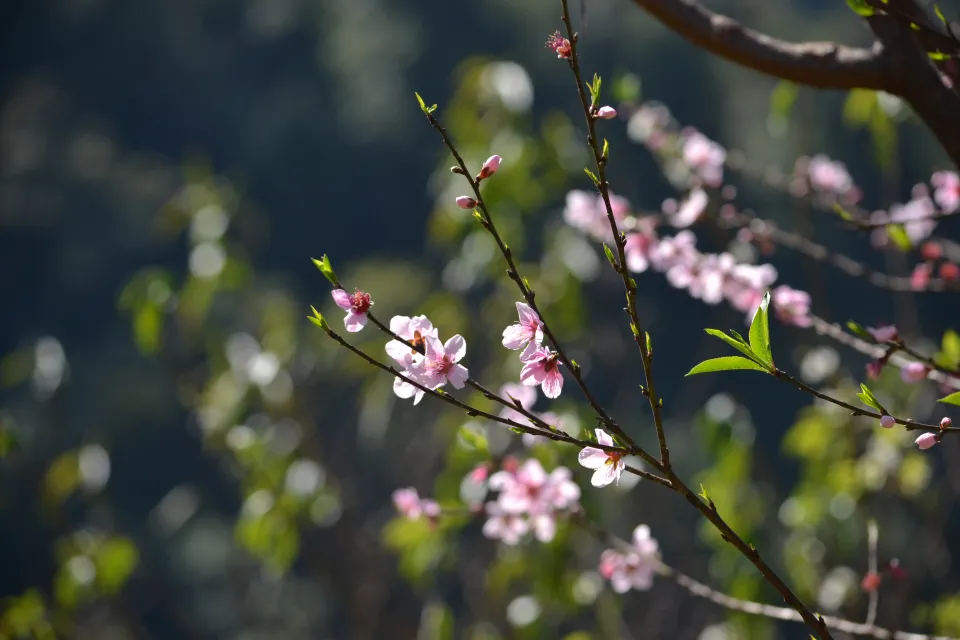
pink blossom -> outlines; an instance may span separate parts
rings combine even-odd
[[[435,389],[449,382],[458,389],[463,387],[469,375],[468,369],[458,363],[466,355],[466,344],[461,335],[455,335],[442,344],[437,337],[427,338],[425,342],[425,356],[422,366],[421,378],[429,388]]]
[[[412,344],[414,348],[402,342],[395,339],[388,342],[385,347],[386,353],[399,364],[405,368],[411,366],[414,362],[422,359],[422,355],[425,350],[425,343],[428,338],[437,338],[438,332],[426,316],[422,315],[414,317],[395,316],[391,319],[389,327],[394,334]]]
[[[502,159],[499,155],[493,155],[485,161],[477,178],[481,180],[488,178],[497,172]]]
[[[887,342],[897,340],[898,336],[897,328],[893,325],[885,325],[877,328],[869,327],[866,329],[874,339],[876,342]]]
[[[914,199],[902,205],[894,205],[890,208],[889,217],[890,222],[902,223],[907,235],[914,244],[918,243],[930,236],[937,224],[936,220],[931,218],[936,211],[933,201],[927,195]]]
[[[726,158],[726,152],[720,145],[698,132],[693,131],[686,135],[683,141],[682,155],[685,163],[707,186],[718,187],[723,183],[723,168]]]
[[[465,195],[461,195],[456,198],[456,203],[458,207],[468,210],[476,207],[478,203],[476,200],[471,197]]]
[[[615,481],[618,483],[619,479],[625,468],[625,464],[622,459],[623,454],[611,452],[592,447],[586,447],[578,454],[578,460],[581,465],[589,469],[594,469],[595,471],[591,479],[591,484],[596,487],[606,486]],[[595,433],[598,444],[606,446],[614,446],[614,442],[611,436],[602,429],[596,429]]]
[[[910,276],[910,283],[913,290],[918,291],[925,290],[929,285],[932,275],[932,266],[928,263],[918,263],[915,267]]]
[[[422,372],[420,363],[407,369],[403,372],[405,379],[400,377],[395,377],[393,383],[393,390],[395,395],[400,398],[405,399],[414,398],[414,405],[419,404],[425,394],[424,390],[419,388],[406,379],[419,382],[417,378]]]
[[[698,187],[691,190],[685,199],[680,203],[679,207],[675,213],[669,216],[670,223],[675,227],[680,228],[684,228],[688,227],[696,222],[704,212],[709,202],[709,198],[706,192],[702,189]]]
[[[650,254],[657,242],[657,237],[653,232],[648,233],[638,232],[626,234],[626,239],[624,250],[627,268],[634,273],[641,273],[647,270],[650,264]]]
[[[577,509],[581,490],[571,479],[571,472],[564,467],[557,467],[548,475],[536,459],[530,458],[515,469],[504,468],[490,477],[488,488],[500,492],[495,503],[488,504],[488,515],[494,522],[488,522],[483,529],[486,535],[489,527],[494,534],[506,530],[511,540],[516,536],[517,541],[528,531],[532,530],[536,538],[542,542],[549,542],[556,534],[556,519],[560,513]],[[500,537],[506,544],[516,544],[501,536],[491,534],[487,537]]]
[[[513,350],[525,348],[523,353],[526,354],[535,349],[543,342],[543,324],[538,315],[529,305],[523,302],[516,302],[516,306],[519,320],[505,329],[502,334],[502,343],[504,347]]]
[[[612,239],[612,234],[606,210],[606,204],[601,196],[578,190],[573,190],[567,193],[563,216],[566,223],[598,240],[606,241]],[[615,221],[619,224],[623,222],[630,211],[630,202],[625,198],[609,193],[611,208]]]
[[[939,171],[934,173],[931,179],[931,184],[935,187],[934,195],[934,199],[944,213],[952,213],[960,209],[960,177],[956,172],[946,171]]]
[[[341,289],[333,289],[332,296],[337,306],[347,311],[344,321],[347,332],[358,332],[364,327],[367,321],[367,314],[370,308],[373,304],[369,293],[363,292],[358,289],[352,295]]]
[[[936,434],[927,432],[921,435],[915,440],[915,444],[922,450],[929,449],[938,443]]]
[[[806,292],[795,290],[785,285],[782,285],[773,290],[771,300],[776,315],[780,321],[800,327],[808,327],[813,323],[810,314],[810,295]]]
[[[631,589],[642,590],[649,590],[652,586],[654,574],[660,565],[658,544],[656,540],[651,537],[649,527],[645,525],[640,525],[635,530],[633,536],[633,548],[628,552],[611,549],[604,551],[601,555],[599,571],[603,577],[609,580],[614,591],[618,593],[625,593]]]
[[[489,470],[489,465],[485,463],[476,466],[468,475],[471,481],[476,484],[481,485],[487,481]]]
[[[597,109],[596,115],[598,118],[607,119],[611,119],[616,117],[617,113],[616,109],[610,106],[604,106]]]
[[[882,427],[888,429],[893,428],[896,423],[895,418],[887,414],[883,414],[880,419],[880,423]]]
[[[423,516],[430,518],[436,518],[440,513],[440,506],[433,500],[420,498],[415,488],[410,487],[395,490],[392,496],[393,502],[398,514],[407,519],[415,520]]]
[[[559,365],[558,355],[547,347],[541,347],[531,350],[527,349],[521,357],[521,361],[525,363],[520,374],[520,380],[523,384],[532,386],[540,385],[545,397],[553,399],[559,396],[562,390],[563,380]]]
[[[558,58],[563,59],[569,59],[572,54],[572,48],[569,40],[561,36],[560,31],[556,31],[550,35],[546,43],[547,47],[556,53]]]
[[[830,160],[826,155],[818,154],[809,160],[807,167],[807,174],[812,188],[816,191],[830,193],[840,196],[844,195],[853,188],[853,181],[845,166],[842,162]]]
[[[512,546],[518,544],[523,536],[528,532],[530,528],[528,519],[522,514],[509,513],[503,510],[498,502],[487,502],[486,507],[487,519],[483,526],[483,535],[489,539],[499,539],[505,544]]]
[[[688,265],[699,260],[700,255],[696,250],[696,237],[690,230],[685,230],[672,237],[664,237],[651,249],[649,257],[651,265],[658,271],[665,272],[677,265]]]
[[[915,361],[905,364],[901,369],[901,378],[904,382],[911,383],[920,382],[926,378],[929,370],[924,364]]]

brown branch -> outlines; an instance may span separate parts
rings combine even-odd
[[[850,47],[830,42],[793,43],[774,38],[743,26],[731,18],[710,11],[692,0],[632,0],[639,6],[669,28],[696,46],[722,58],[758,72],[804,85],[826,89],[886,89],[887,83],[883,46],[876,44],[870,49]]]

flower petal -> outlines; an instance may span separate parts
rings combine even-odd
[[[465,383],[469,376],[468,368],[458,364],[453,366],[451,370],[447,374],[447,379],[455,388],[459,389],[464,387]]]
[[[363,329],[367,322],[367,313],[355,313],[351,311],[345,316],[344,321],[346,330],[351,333],[358,332]]]
[[[444,352],[451,362],[457,363],[466,355],[466,343],[464,339],[461,335],[457,334],[447,340],[444,346]]]
[[[605,430],[597,428],[599,429],[595,429],[595,435],[598,443],[602,445],[609,446],[616,446],[611,436],[605,432]]]
[[[334,289],[331,294],[337,306],[344,310],[348,310],[352,308],[352,297],[349,293],[342,289]]]
[[[534,386],[539,384],[542,382],[544,374],[543,366],[538,362],[530,362],[525,364],[520,373],[520,381],[525,385]]]
[[[597,469],[602,467],[606,464],[608,457],[604,451],[591,447],[586,447],[578,453],[578,460],[579,464],[589,469]]]
[[[406,316],[398,316],[400,315],[391,317],[389,325],[390,330],[394,333],[405,339],[410,339],[412,336],[412,331],[410,330],[411,318]]]
[[[525,343],[529,341],[529,336],[525,328],[518,323],[516,323],[505,328],[502,335],[502,343],[504,347],[513,350],[521,348]]]
[[[596,469],[591,479],[591,484],[596,487],[603,487],[608,485],[613,482],[615,478],[615,474],[613,473],[614,465],[605,465]]]
[[[553,371],[546,374],[543,380],[542,387],[543,392],[546,397],[552,399],[557,398],[560,394],[562,389],[563,381],[562,375],[558,369],[554,369]]]

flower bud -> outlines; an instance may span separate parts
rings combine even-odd
[[[940,427],[942,430],[946,430],[952,427],[952,420],[948,417],[943,417],[940,422]]]
[[[502,160],[499,155],[493,155],[485,161],[478,176],[478,181],[489,177],[496,173]]]
[[[924,450],[928,449],[934,446],[937,442],[937,436],[933,433],[924,433],[917,438],[915,442],[919,449]]]
[[[464,195],[456,198],[456,203],[460,208],[469,210],[475,208],[478,204],[476,200],[468,196]]]
[[[893,428],[896,423],[894,418],[890,415],[885,414],[880,417],[880,423],[883,428]]]
[[[609,119],[615,118],[617,115],[617,110],[610,106],[604,106],[599,108],[596,114],[598,118]]]
[[[911,383],[919,382],[925,379],[928,373],[928,370],[926,366],[919,362],[910,362],[901,368],[901,377],[904,382]]]
[[[463,170],[460,166],[455,165],[450,167],[450,171],[455,174],[461,175],[465,175]]]
[[[960,266],[952,262],[945,262],[940,264],[939,269],[939,277],[945,281],[951,282],[960,279]]]
[[[871,571],[864,576],[861,582],[861,588],[867,592],[873,592],[878,589],[882,581],[882,576],[875,572]]]

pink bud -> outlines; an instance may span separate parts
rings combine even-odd
[[[892,325],[888,325],[876,328],[868,328],[867,330],[877,342],[887,342],[892,340],[896,340],[898,335],[896,327]]]
[[[882,581],[882,577],[880,574],[871,571],[864,576],[861,582],[861,588],[867,592],[873,592],[878,589]]]
[[[489,177],[496,173],[498,169],[502,159],[499,155],[493,155],[485,161],[477,178],[481,180]]]
[[[604,106],[598,109],[597,114],[596,114],[598,118],[609,119],[615,118],[617,115],[617,111],[613,107],[609,106]]]
[[[456,198],[456,202],[459,207],[463,209],[471,209],[475,208],[478,204],[476,200],[468,196],[464,195]]]
[[[940,427],[943,431],[952,427],[952,420],[948,417],[943,417],[940,422]]]
[[[895,419],[889,415],[885,414],[881,416],[880,421],[881,426],[888,429],[893,427],[896,423]]]
[[[930,448],[937,444],[937,438],[935,434],[931,433],[924,433],[917,438],[915,442],[920,450],[925,450]]]
[[[910,362],[901,368],[901,377],[904,382],[911,383],[915,383],[923,380],[927,377],[928,370],[926,366],[919,362]]]

